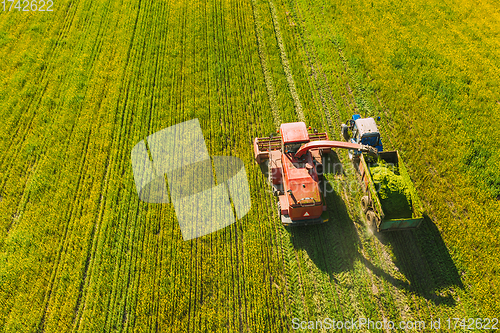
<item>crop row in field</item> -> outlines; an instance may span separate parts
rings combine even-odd
[[[492,297],[496,292],[494,252],[499,227],[494,215],[499,206],[490,199],[496,185],[487,178],[495,172],[494,135],[481,126],[488,118],[483,109],[494,103],[496,54],[493,50],[496,23],[481,15],[486,11],[498,15],[487,3],[474,7],[443,3],[436,14],[412,2],[391,5],[383,1],[337,4],[299,0],[263,0],[163,2],[60,2],[65,16],[10,15],[0,23],[1,92],[0,113],[5,121],[0,124],[0,205],[2,233],[0,242],[0,325],[4,331],[212,331],[289,331],[292,319],[359,318],[401,320],[494,315],[498,305]],[[250,139],[274,132],[278,123],[302,120],[337,139],[341,122],[356,113],[382,115],[381,130],[386,147],[401,150],[429,214],[419,231],[374,236],[366,229],[359,203],[361,192],[359,180],[343,151],[328,157],[325,165],[342,163],[344,169],[327,174],[327,200],[331,221],[324,225],[286,231],[279,223],[275,203],[261,169],[253,161]],[[137,199],[130,162],[130,149],[150,133],[198,117],[210,155],[233,155],[245,162],[253,205],[248,215],[233,225],[199,239],[183,242],[172,205],[148,204]],[[445,24],[454,27],[455,38],[424,42],[434,28],[446,36]],[[455,84],[459,66],[457,58],[466,63],[467,77]],[[467,28],[457,19],[464,15],[473,28]],[[475,140],[464,150],[462,136]],[[433,144],[448,149],[432,149]]]
[[[223,326],[232,331],[249,326],[254,331],[276,331],[287,325],[283,319],[287,312],[283,299],[281,260],[277,260],[277,248],[270,198],[258,168],[252,165],[251,149],[240,151],[255,135],[275,129],[268,111],[266,92],[255,40],[252,8],[249,2],[215,3],[193,2],[181,4],[172,1],[167,3],[75,3],[53,28],[54,39],[37,48],[33,46],[24,52],[29,59],[39,51],[47,70],[38,76],[31,69],[19,73],[11,64],[4,75],[5,91],[15,90],[13,75],[28,85],[47,87],[35,91],[32,96],[48,106],[26,110],[14,96],[1,102],[8,120],[2,127],[2,143],[7,153],[2,155],[2,216],[5,232],[0,248],[2,258],[0,322],[5,331],[115,331],[125,329],[147,330],[155,329],[215,331]],[[193,118],[200,119],[210,155],[235,155],[246,161],[254,208],[253,212],[239,223],[199,240],[183,243],[172,206],[140,203],[135,193],[129,159],[131,148],[140,140],[159,129]],[[2,51],[7,55],[17,55],[25,44],[11,41]],[[16,33],[7,25],[2,27],[10,34]],[[31,24],[38,24],[37,17],[31,17]],[[129,17],[125,12],[137,13]]]

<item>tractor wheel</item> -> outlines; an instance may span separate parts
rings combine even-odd
[[[341,127],[341,137],[343,137],[345,141],[349,141],[350,137],[348,130],[349,129],[347,125],[346,124],[342,124]]]
[[[361,199],[361,205],[364,213],[365,213],[369,210],[370,206],[369,196],[363,196]]]

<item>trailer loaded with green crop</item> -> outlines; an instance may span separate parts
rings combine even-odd
[[[374,147],[378,152],[378,157],[369,156],[358,150],[349,150],[349,156],[357,167],[362,179],[365,193],[361,200],[361,204],[369,225],[378,231],[385,231],[417,228],[423,220],[423,212],[422,205],[415,188],[397,151],[383,151],[382,141],[375,120],[371,118],[363,118],[356,114],[341,127],[341,135],[348,142]]]
[[[361,204],[369,225],[378,231],[385,231],[417,228],[421,223],[423,219],[423,214],[422,205],[405,167],[397,151],[388,151],[386,152],[379,152],[378,159],[374,159],[370,156],[360,155],[358,168],[362,178],[365,194],[361,200]]]

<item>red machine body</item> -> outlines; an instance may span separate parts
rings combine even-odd
[[[330,152],[332,148],[354,149],[364,151],[373,151],[372,147],[351,143],[336,141],[329,141],[326,133],[309,133],[304,122],[294,122],[280,125],[280,137],[254,138],[254,147],[255,159],[259,164],[269,159],[268,167],[269,179],[274,193],[278,198],[278,209],[283,225],[302,225],[322,223],[327,221],[328,217],[320,184],[322,179],[323,167],[323,155]]]
[[[320,147],[309,150],[300,157],[296,157],[296,152],[304,145],[312,141],[328,140],[327,133],[309,133],[304,122],[282,124],[280,128],[280,137],[256,138],[254,142],[255,159],[259,164],[268,159],[269,180],[273,188],[273,192],[278,198],[279,213],[283,224],[288,225],[302,225],[322,223],[328,219],[326,215],[326,208],[319,185],[322,173],[322,155],[331,151],[329,147]]]

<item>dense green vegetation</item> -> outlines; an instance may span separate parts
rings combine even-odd
[[[386,219],[403,218],[408,218],[412,216],[411,201],[411,194],[409,190],[411,185],[407,184],[407,179],[405,179],[400,175],[395,166],[390,166],[382,160],[379,160],[378,162],[371,165],[370,170],[371,175],[376,188],[377,188]]]
[[[271,332],[290,331],[293,317],[301,320],[366,318],[397,321],[498,316],[500,305],[499,221],[500,169],[499,51],[500,13],[494,1],[416,1],[362,0],[355,2],[294,0],[180,1],[58,1],[51,12],[0,12],[0,324],[1,332],[225,331]],[[279,223],[275,200],[260,167],[254,163],[251,139],[274,132],[279,123],[303,120],[339,140],[340,124],[354,113],[383,117],[379,125],[386,149],[399,149],[428,214],[419,230],[375,235],[367,229],[360,205],[361,184],[344,151],[333,154],[326,159],[326,200],[332,221],[320,226],[287,230]],[[242,220],[213,234],[183,242],[172,205],[148,204],[137,200],[130,160],[131,148],[145,137],[163,128],[198,117],[211,155],[232,155],[244,160],[252,197],[252,209]]]

